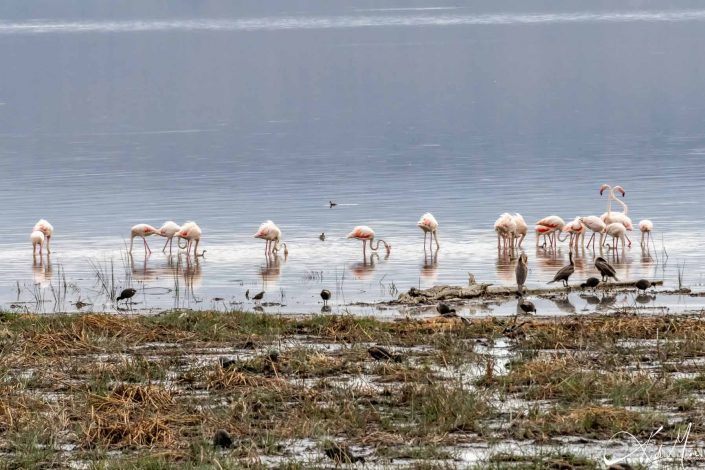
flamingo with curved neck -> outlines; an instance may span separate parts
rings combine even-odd
[[[387,254],[389,254],[391,250],[391,244],[389,244],[385,241],[381,239],[377,239],[377,243],[373,247],[373,242],[375,238],[375,233],[370,227],[366,226],[356,226],[347,236],[346,238],[354,238],[363,241],[363,257],[366,257],[366,245],[369,240],[370,248],[373,251],[377,251],[381,242],[386,250]]]
[[[608,212],[602,215],[602,220],[608,225],[612,223],[621,223],[628,231],[633,229],[632,221],[628,216],[628,206],[621,200],[615,196],[615,192],[620,192],[623,198],[626,194],[624,189],[620,186],[611,187],[607,184],[603,184],[600,189],[600,194],[602,194],[604,190],[609,189],[608,196]],[[623,213],[616,212],[614,214],[611,210],[611,201],[613,200],[623,206]],[[628,246],[631,246],[631,241],[625,233],[625,237],[628,243]],[[603,245],[605,244],[606,240],[603,240]]]

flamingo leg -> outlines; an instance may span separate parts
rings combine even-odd
[[[168,244],[169,244],[170,239],[167,239],[162,251],[164,253]]]
[[[587,244],[586,247],[589,247],[590,243],[594,241],[595,236],[595,232],[593,232],[593,233],[590,239],[589,239]],[[594,248],[594,243],[593,245],[593,250]]]
[[[625,236],[628,241],[628,246],[631,247],[632,243],[628,236],[625,233]]]
[[[129,253],[132,253],[134,239],[134,235],[132,238],[131,236],[131,241],[130,246]]]
[[[47,253],[51,253],[50,246],[51,235],[50,235],[46,237],[46,249]],[[41,251],[41,246],[40,249]]]
[[[433,234],[434,239],[435,237],[436,246],[437,250],[438,250],[440,246],[438,240],[437,231],[434,231]]]
[[[426,249],[426,243],[427,233],[424,229],[424,252]]]

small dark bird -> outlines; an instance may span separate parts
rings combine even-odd
[[[600,281],[598,278],[594,277],[589,277],[585,282],[580,285],[581,288],[591,288],[593,289],[599,285]]]
[[[440,315],[445,316],[456,316],[456,310],[449,307],[451,306],[448,305],[443,303],[439,303],[436,308],[436,309]]]
[[[233,445],[233,441],[230,435],[227,431],[223,429],[218,429],[215,433],[213,437],[213,445],[216,447],[229,448]]]
[[[326,238],[325,233],[322,232],[319,236],[319,238],[321,241],[325,241]]]
[[[616,276],[616,272],[613,266],[608,263],[604,258],[598,257],[595,261],[595,265],[596,269],[600,272],[602,277],[602,281],[605,282],[611,277],[616,281],[620,281]]]
[[[392,353],[385,348],[378,346],[373,346],[368,349],[368,352],[373,359],[378,361],[383,360],[390,360],[396,362],[401,362],[402,359],[400,355]]]
[[[515,271],[517,286],[517,295],[523,295],[524,285],[527,278],[528,272],[528,258],[525,253],[521,253]]]
[[[252,297],[253,300],[258,301],[262,300],[263,297],[265,293],[265,291],[261,291]]]
[[[652,283],[649,281],[645,279],[640,279],[635,283],[635,287],[640,291],[644,291],[644,292],[651,287],[652,287]]]
[[[336,206],[338,204],[331,201],[329,201],[330,208],[332,208]]]
[[[338,444],[330,440],[324,447],[324,451],[327,456],[338,464],[362,462],[364,463],[365,459],[362,457],[354,456],[351,452],[346,446]]]
[[[230,359],[226,357],[221,357],[220,356],[219,361],[220,366],[224,369],[228,369],[232,367],[237,364],[238,361],[234,359]]]
[[[548,282],[548,284],[559,281],[563,281],[564,287],[568,287],[568,281],[570,277],[574,272],[575,269],[572,257],[572,250],[569,254],[569,264],[560,269],[556,274],[553,279],[553,280]]]
[[[133,288],[125,288],[117,298],[117,301],[126,300],[131,298],[135,295],[137,291]]]
[[[331,298],[331,293],[329,290],[325,289],[324,289],[320,292],[320,295],[323,301],[324,301],[324,305],[327,305],[327,301]]]
[[[536,313],[536,308],[533,302],[523,299],[519,302],[519,307],[525,314]]]
[[[247,289],[245,295],[246,299],[248,300],[250,299],[249,294],[249,289]]]

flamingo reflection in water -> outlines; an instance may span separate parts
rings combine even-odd
[[[33,273],[33,280],[35,284],[39,285],[39,287],[44,288],[51,286],[52,272],[51,258],[49,253],[47,255],[45,264],[44,257],[41,253],[37,258],[36,253],[33,259],[32,271]]]
[[[438,251],[429,255],[424,251],[424,261],[421,267],[420,274],[421,278],[432,283],[437,279],[437,273]]]
[[[356,279],[362,280],[369,279],[372,275],[375,269],[376,262],[379,262],[379,256],[376,252],[369,255],[369,259],[364,257],[362,262],[354,263],[349,267]],[[384,258],[387,259],[388,255]]]

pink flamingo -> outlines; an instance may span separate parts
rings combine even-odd
[[[193,221],[190,221],[183,224],[180,229],[175,235],[177,238],[186,240],[186,244],[182,246],[181,244],[181,240],[179,240],[178,245],[180,249],[186,249],[187,256],[190,256],[192,246],[194,247],[193,251],[194,257],[204,256],[205,250],[199,255],[197,252],[198,245],[199,245],[202,232],[201,228]]]
[[[580,220],[585,226],[593,232],[591,237],[586,246],[587,248],[592,241],[593,249],[594,250],[595,233],[599,233],[600,235],[599,247],[603,245],[603,241],[604,235],[606,229],[606,225],[600,217],[594,216],[589,216],[585,217],[581,217]]]
[[[166,221],[158,230],[158,235],[159,235],[167,239],[163,248],[162,252],[165,252],[167,245],[169,245],[170,253],[172,252],[173,240],[174,236],[182,229],[179,225],[172,221]]]
[[[498,250],[501,250],[501,243],[506,251],[509,246],[513,248],[516,231],[516,224],[513,216],[508,213],[504,213],[499,216],[494,225],[494,228],[497,234]]]
[[[129,252],[130,254],[132,253],[134,238],[136,237],[140,237],[143,239],[145,251],[145,255],[151,254],[151,250],[148,245],[146,241],[146,237],[153,235],[158,233],[158,230],[152,226],[147,224],[137,224],[131,228],[131,240]]]
[[[641,234],[641,241],[640,243],[643,247],[646,239],[646,247],[648,244],[651,240],[651,233],[653,229],[653,222],[647,219],[639,221],[639,227]]]
[[[30,235],[30,239],[32,243],[33,249],[33,256],[37,256],[35,255],[38,254],[42,255],[42,248],[45,240],[45,236],[42,231],[38,230],[33,230]]]
[[[570,236],[569,246],[573,251],[573,247],[577,255],[578,248],[584,240],[585,227],[578,216],[572,221],[564,225],[562,231]],[[561,239],[559,234],[559,241],[564,241],[565,238]]]
[[[388,256],[391,250],[391,244],[389,244],[385,241],[381,239],[377,239],[377,244],[373,247],[373,241],[375,237],[375,233],[370,227],[366,226],[356,226],[347,236],[348,239],[353,238],[363,241],[363,258],[367,259],[366,258],[366,245],[369,240],[370,248],[372,251],[376,251],[379,247],[380,242],[383,243]]]
[[[46,240],[46,245],[47,253],[51,253],[50,247],[50,243],[52,235],[54,230],[52,225],[48,221],[44,219],[40,219],[35,225],[32,231],[40,231],[44,236]]]
[[[426,248],[426,238],[428,233],[432,234],[431,235],[431,239],[429,243],[429,247],[431,250],[433,239],[435,239],[436,245],[436,249],[440,248],[437,235],[438,227],[438,223],[434,216],[430,213],[424,213],[417,223],[417,225],[424,233],[424,251]]]
[[[281,243],[282,232],[271,220],[268,220],[260,225],[260,226],[253,238],[257,238],[266,240],[265,249],[265,255],[270,253],[275,254],[279,249],[280,242],[284,247],[284,255],[288,256],[288,248],[286,243]]]
[[[543,236],[549,240],[550,246],[556,246],[556,232],[561,231],[565,225],[564,219],[556,215],[551,215],[539,220],[536,224],[535,228],[537,237],[536,246],[539,246],[539,236]]]

